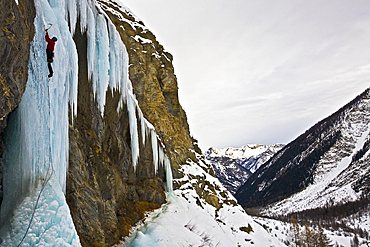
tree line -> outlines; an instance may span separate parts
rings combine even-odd
[[[330,247],[334,246],[332,242],[328,236],[324,233],[324,229],[319,224],[316,228],[311,228],[306,225],[303,227],[303,231],[297,221],[293,217],[290,222],[291,223],[289,231],[288,237],[284,243],[289,246],[302,247]]]

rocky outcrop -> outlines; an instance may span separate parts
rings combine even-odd
[[[69,172],[67,180],[67,200],[71,210],[71,214],[83,246],[108,246],[116,243],[128,234],[131,227],[144,218],[144,212],[160,207],[165,201],[165,194],[162,186],[165,179],[165,172],[162,166],[155,174],[153,163],[153,156],[150,138],[146,138],[144,145],[140,140],[140,153],[138,163],[135,170],[132,163],[129,120],[127,107],[123,105],[117,112],[121,92],[108,88],[103,117],[93,95],[92,82],[88,79],[87,62],[87,40],[86,33],[82,33],[77,25],[74,39],[78,53],[79,71],[77,115],[70,124],[70,143]],[[180,167],[189,159],[196,161],[195,152],[201,153],[194,139],[190,135],[186,115],[178,100],[178,90],[176,78],[172,64],[172,55],[164,50],[151,32],[144,27],[142,22],[136,21],[134,17],[117,5],[103,1],[97,1],[115,25],[125,45],[129,55],[129,76],[133,86],[134,92],[144,117],[154,126],[171,164],[174,177],[181,177]],[[219,207],[217,198],[206,197],[215,207]],[[208,172],[213,172],[212,167],[207,167]],[[140,119],[136,125],[140,126]],[[200,180],[199,187],[203,184]],[[199,189],[200,194],[205,194]]]
[[[14,0],[0,1],[0,132],[6,125],[6,116],[11,112],[19,105],[22,96],[25,90],[28,76],[28,63],[30,51],[30,43],[33,39],[35,32],[33,23],[36,13],[33,0],[20,0],[18,5]]]
[[[28,64],[30,52],[30,43],[33,39],[35,32],[33,22],[36,15],[36,12],[33,0],[20,0],[18,5],[14,0],[0,1],[0,156],[3,152],[2,139],[2,134],[3,130],[6,126],[7,121],[7,117],[19,104],[26,87],[28,76]],[[2,167],[0,164],[0,185],[2,185]],[[2,200],[2,196],[0,197],[0,204]]]
[[[83,246],[110,246],[119,242],[123,237],[128,235],[130,227],[143,218],[146,211],[155,209],[165,202],[165,195],[162,185],[165,178],[164,168],[160,166],[157,174],[153,165],[153,156],[150,138],[146,138],[145,145],[140,140],[140,156],[135,170],[132,164],[129,119],[126,104],[119,108],[121,96],[119,91],[108,88],[104,112],[104,116],[102,116],[93,94],[92,83],[88,78],[87,69],[87,40],[86,33],[81,33],[79,26],[74,37],[77,48],[79,65],[78,98],[78,112],[71,122],[69,131],[70,145],[69,168],[66,197],[70,208],[73,220]],[[141,135],[139,127],[139,137]]]
[[[127,12],[123,12],[119,6],[113,2],[99,1],[100,5],[106,12],[117,28],[125,45],[129,55],[129,76],[134,88],[134,91],[144,116],[155,128],[165,146],[170,159],[174,177],[181,177],[179,170],[182,164],[185,164],[187,159],[197,160],[193,152],[202,153],[197,146],[197,141],[191,137],[187,120],[186,114],[179,102],[177,80],[172,63],[173,56],[164,49],[162,45],[157,41],[155,35],[145,27],[141,21],[137,21],[134,16]]]

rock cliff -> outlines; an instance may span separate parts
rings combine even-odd
[[[79,68],[77,113],[76,117],[71,116],[69,137],[70,141],[69,172],[67,180],[67,200],[70,207],[72,216],[83,246],[108,245],[115,244],[129,233],[130,228],[136,223],[144,218],[144,213],[159,207],[166,201],[163,184],[166,179],[164,168],[159,166],[159,171],[155,173],[153,165],[153,154],[150,138],[146,138],[144,142],[140,141],[140,153],[136,170],[132,165],[129,119],[127,105],[119,106],[120,91],[108,88],[103,116],[101,115],[93,90],[92,82],[88,77],[87,54],[87,32],[81,32],[78,23],[74,37],[78,53]],[[138,103],[144,116],[154,127],[159,137],[158,141],[163,143],[165,151],[171,162],[173,173],[176,177],[182,177],[179,168],[189,159],[196,160],[194,153],[196,146],[195,140],[190,136],[186,115],[178,100],[176,78],[172,64],[172,55],[165,51],[150,31],[146,29],[142,22],[137,21],[130,13],[122,11],[122,7],[110,2],[98,1],[98,5],[104,10],[116,27],[125,45],[129,55],[129,74]],[[142,119],[138,119],[137,126],[141,126]],[[142,130],[138,128],[140,137]]]
[[[113,2],[105,1],[98,1],[117,28],[125,45],[129,55],[129,75],[138,101],[145,118],[155,127],[157,133],[163,142],[169,155],[175,178],[181,176],[178,171],[181,165],[189,158],[196,160],[192,150],[200,151],[196,144],[196,140],[191,137],[187,120],[186,114],[181,105],[178,98],[178,88],[177,81],[172,62],[173,58],[156,39],[155,35],[145,27],[143,22],[136,20],[132,13],[122,11],[119,5]]]
[[[1,1],[0,4],[0,74],[0,132],[6,125],[6,116],[17,107],[25,90],[28,72],[28,60],[30,52],[30,43],[32,40],[35,32],[33,22],[36,13],[33,0],[21,0],[18,5],[15,1]]]
[[[7,123],[7,117],[19,104],[26,87],[26,84],[28,76],[28,63],[30,51],[30,42],[32,41],[35,31],[33,23],[36,13],[33,0],[21,0],[18,5],[15,1],[1,1],[0,4],[0,84],[0,134],[1,136]],[[0,183],[2,186],[2,167],[0,163]],[[0,156],[3,152],[2,140],[0,141]],[[0,203],[2,200],[2,196],[1,194]]]
[[[105,245],[109,246],[117,243],[122,237],[127,235],[131,226],[144,217],[144,212],[158,207],[165,202],[165,195],[162,185],[164,174],[163,167],[155,174],[152,157],[152,148],[148,137],[143,145],[140,141],[140,154],[136,170],[132,165],[130,138],[129,119],[126,104],[117,111],[120,98],[120,92],[109,88],[106,94],[106,101],[103,117],[101,114],[93,94],[92,81],[88,80],[86,51],[87,47],[86,33],[81,33],[78,27],[74,37],[79,57],[78,105],[78,113],[71,123],[69,133],[70,144],[69,171],[67,181],[67,192],[66,196],[76,228],[83,246]]]

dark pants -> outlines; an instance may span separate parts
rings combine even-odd
[[[54,52],[51,50],[46,49],[48,50],[46,50],[47,58],[49,72],[49,76],[52,76],[53,74],[53,70],[51,64],[53,62]]]

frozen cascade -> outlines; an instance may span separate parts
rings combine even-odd
[[[44,0],[36,0],[35,36],[31,46],[27,87],[20,104],[16,111],[10,116],[8,127],[4,133],[4,143],[5,151],[3,157],[4,176],[3,185],[4,189],[3,200],[1,207],[1,236],[7,246],[17,246],[26,232],[40,191],[44,188],[45,194],[39,198],[38,210],[50,199],[57,202],[58,207],[53,210],[55,214],[50,216],[46,224],[40,226],[40,222],[34,223],[28,232],[28,236],[22,241],[22,246],[33,246],[44,242],[43,246],[53,246],[54,240],[48,241],[48,233],[52,234],[52,238],[58,239],[58,243],[68,246],[69,244],[78,245],[79,241],[64,196],[66,176],[68,165],[68,105],[70,101],[72,111],[76,113],[77,85],[77,52],[67,23],[64,19],[64,12],[60,11],[57,3]],[[56,58],[53,65],[55,69],[54,76],[50,81],[47,77],[46,48],[44,29],[50,23],[54,24],[49,34],[59,37],[55,50]],[[44,218],[52,212],[46,205],[46,211],[40,210],[34,214],[36,221],[38,217]],[[55,229],[56,224],[62,224],[62,228],[58,234],[53,234],[51,229]],[[48,193],[53,197],[44,199]]]
[[[68,102],[74,105],[77,98],[77,52],[66,22],[61,19],[59,12],[44,0],[35,1],[37,12],[35,20],[36,33],[31,48],[29,67],[29,76],[26,91],[18,108],[11,116],[9,126],[5,133],[4,172],[4,200],[1,212],[2,217],[8,214],[14,204],[23,195],[37,186],[37,179],[44,179],[51,163],[63,191],[65,191],[65,182],[68,165]],[[45,55],[46,45],[44,34],[44,23],[54,23],[50,34],[59,38],[55,51],[57,58],[54,62],[55,73],[53,78],[49,81]]]
[[[107,16],[90,0],[83,1],[75,0],[35,0],[37,14],[34,22],[36,34],[31,46],[27,87],[19,107],[9,118],[9,126],[4,132],[3,178],[3,201],[1,207],[1,225],[0,236],[8,246],[17,246],[17,240],[21,240],[28,230],[28,233],[21,246],[33,246],[39,244],[46,246],[54,246],[56,238],[58,244],[65,246],[80,244],[64,197],[68,160],[69,143],[68,136],[68,103],[74,116],[77,112],[78,59],[76,46],[72,40],[78,18],[82,32],[87,32],[88,62],[88,73],[93,82],[94,93],[103,115],[106,91],[109,86],[121,91],[121,102],[119,107],[126,103],[129,113],[132,154],[134,168],[139,156],[139,141],[137,121],[141,122],[142,141],[145,142],[146,135],[150,135],[153,151],[153,164],[157,173],[159,164],[166,168],[167,191],[172,191],[172,175],[170,162],[159,143],[153,126],[144,118],[134,94],[128,75],[128,54],[119,34]],[[53,24],[49,35],[59,37],[55,47],[54,76],[49,81],[46,60],[44,30],[50,23]],[[27,230],[31,217],[34,213],[34,224]],[[59,231],[57,225],[61,225]]]

